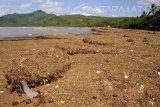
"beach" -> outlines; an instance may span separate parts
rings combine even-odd
[[[32,107],[36,106],[41,107],[113,107],[160,107],[160,32],[154,31],[125,29],[107,28],[93,28],[94,34],[82,35],[77,35],[71,34],[40,37],[33,40],[14,40],[0,41],[0,107],[24,106],[28,107]],[[23,91],[20,81],[25,80],[32,89],[40,94],[36,97],[31,99],[21,92]]]

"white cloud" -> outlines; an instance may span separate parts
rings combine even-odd
[[[22,4],[19,6],[17,7],[20,9],[27,9],[31,7],[33,5],[30,3],[25,3],[27,4]]]
[[[87,16],[102,16],[103,14],[102,10],[99,8],[95,6],[94,7],[92,6],[87,5],[83,4],[75,8],[71,14],[79,14]]]
[[[2,4],[0,5],[0,9],[8,8],[8,5]]]
[[[43,3],[47,1],[48,0],[32,0],[34,4],[35,3]]]
[[[142,1],[144,3],[152,3],[158,5],[160,5],[160,0],[139,0]]]
[[[5,12],[1,11],[0,12],[0,16],[2,16],[6,14]]]
[[[50,13],[58,15],[64,14],[63,11],[63,7],[62,3],[51,0],[32,0],[33,2],[37,7],[39,9],[46,12],[46,13]]]
[[[0,3],[0,16],[1,16],[5,15],[9,13],[8,11],[10,11],[7,9],[10,9],[10,5],[6,4],[4,1]]]
[[[65,11],[64,9],[64,5],[62,3],[64,2],[52,0],[32,0],[29,2],[25,1],[25,3],[20,0],[16,0],[17,2],[17,3],[10,0],[5,0],[5,3],[3,0],[0,4],[0,15],[10,14],[15,13],[21,13],[32,12],[30,11],[34,9],[35,11],[37,10],[41,10],[46,12],[47,13],[55,14],[57,15],[74,14],[80,14],[88,16],[103,16],[103,14],[104,12],[99,8],[95,6],[92,6],[83,4],[70,11],[66,9]]]
[[[13,3],[9,0],[4,1],[6,2],[2,1],[0,4],[0,15],[2,15],[14,13],[21,13],[28,12],[27,10],[31,9],[30,8],[34,9],[31,7],[34,7],[35,11],[37,10],[41,10],[47,12],[45,13],[50,13],[54,14],[59,15],[65,14],[63,10],[63,6],[61,2],[57,2],[54,0],[31,0],[31,2],[27,2],[23,3],[19,1],[21,0],[15,0],[18,2]]]
[[[48,13],[59,14],[63,13],[62,12],[62,4],[61,3],[49,0],[43,1],[45,0],[39,0],[38,4],[39,3],[38,5],[40,9]]]

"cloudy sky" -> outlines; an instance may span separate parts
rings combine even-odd
[[[145,9],[147,12],[148,7],[151,3],[160,4],[160,0],[1,0],[0,3],[0,16],[7,14],[18,13],[29,13],[38,10],[42,10],[46,12],[46,13],[50,13],[58,15],[73,14],[80,14],[88,16],[90,15],[97,16],[107,16],[111,17],[126,16],[136,16],[140,15]]]

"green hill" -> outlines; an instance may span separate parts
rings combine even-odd
[[[47,26],[77,26],[75,27],[79,26],[77,27],[90,26],[90,27],[97,26],[106,26],[110,25],[114,26],[118,26],[119,23],[125,19],[127,18],[112,18],[106,17],[90,16],[74,15],[66,15],[64,16],[59,16],[53,17],[44,22],[44,24],[42,25]]]
[[[1,28],[3,26],[61,26],[80,27],[101,27],[110,25],[112,27],[126,28],[139,29],[153,29],[160,30],[160,6],[155,6],[157,5],[152,4],[149,12],[145,12],[145,10],[142,15],[138,17],[108,17],[92,16],[74,15],[69,15],[57,16],[53,14],[48,14],[40,10],[31,13],[25,14],[10,14],[0,17],[0,24]]]
[[[39,10],[32,13],[24,14],[10,14],[0,17],[0,26],[71,26],[80,27],[84,27],[89,26],[87,27],[98,26],[106,26],[110,25],[114,27],[118,27],[123,20],[129,18],[113,18],[105,17],[91,16],[75,15],[71,15],[57,16],[53,14],[48,14],[40,10]]]
[[[22,14],[16,14],[16,13],[14,14],[10,14],[0,17],[0,26],[41,26],[43,23],[45,21],[52,17],[56,16],[52,14],[48,14],[40,10],[37,11],[33,12],[34,13]]]

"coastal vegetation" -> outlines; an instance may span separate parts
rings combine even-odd
[[[128,20],[130,19],[122,20],[124,21],[120,23],[122,24],[118,27],[122,28],[126,28],[139,29],[149,29],[153,30],[152,29],[156,30],[160,30],[160,6],[155,6],[157,5],[152,4],[150,8],[148,9],[150,9],[149,12],[147,12],[143,11],[142,15],[139,17],[132,19],[134,20]]]
[[[141,29],[146,29],[159,28],[160,24],[160,7],[153,4],[150,6],[150,10],[147,12],[144,11],[141,16],[135,17],[108,17],[92,16],[74,15],[69,15],[57,16],[53,14],[48,14],[40,10],[36,11],[32,13],[24,14],[10,14],[0,17],[0,26],[61,26],[80,27],[103,27],[108,26],[120,28],[124,28]]]

